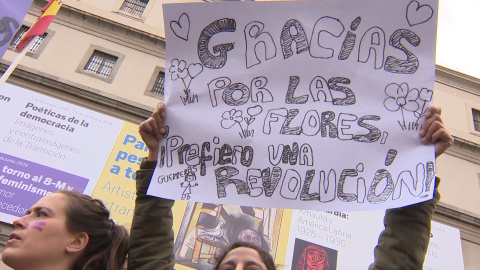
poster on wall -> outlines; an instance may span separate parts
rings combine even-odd
[[[96,186],[92,194],[93,197],[101,199],[110,213],[111,218],[117,223],[121,224],[129,229],[132,221],[134,209],[134,204],[136,196],[135,174],[139,167],[142,159],[147,156],[148,149],[138,133],[138,125],[129,122],[125,122],[112,149],[109,157],[104,164],[104,168],[99,178]]]
[[[373,254],[373,250],[378,241],[378,237],[383,228],[383,223],[384,211],[353,212],[323,211],[294,210],[292,215],[287,252],[287,256],[285,261],[286,269],[307,269],[312,265],[322,265],[317,269],[368,269],[368,266],[374,261]]]
[[[0,89],[0,112],[2,116],[0,120],[0,220],[10,223],[17,217],[23,216],[25,211],[40,198],[56,190],[62,189],[73,190],[87,194],[91,194],[104,167],[114,144],[123,125],[123,121],[65,102],[52,98],[9,84],[4,84]]]
[[[15,34],[20,27],[23,20],[33,0],[18,0],[14,1],[8,0],[0,0],[0,39],[0,58],[1,60]]]
[[[374,260],[374,249],[377,244],[379,235],[384,228],[383,223],[384,211],[353,212],[293,210],[288,238],[288,244],[284,269],[293,269],[297,270],[310,269],[314,266],[319,267],[313,269],[327,269],[331,270],[340,269],[367,269]],[[429,245],[424,264],[423,270],[438,270],[463,269],[463,259],[460,233],[458,229],[433,221]]]
[[[464,269],[464,265],[461,238],[459,229],[437,222],[432,221],[432,226],[429,244],[423,270],[437,270],[460,269]]]
[[[278,250],[283,248],[279,244],[280,232],[284,210],[282,209],[227,205],[189,202],[185,209],[181,225],[178,232],[176,232],[176,238],[174,252],[177,265],[177,269],[191,268],[198,269],[211,269],[214,264],[216,256],[224,249],[235,242],[239,241],[248,242],[264,250],[269,253],[275,258]]]
[[[419,136],[426,110],[431,103],[435,71],[435,45],[438,3],[434,0],[417,1],[353,0],[326,0],[321,1],[271,2],[240,2],[167,4],[163,6],[167,40],[166,79],[166,97],[169,132],[161,147],[160,162],[147,194],[173,199],[222,204],[239,204],[253,206],[324,210],[366,210],[390,208],[424,201],[432,197],[435,166],[433,145],[422,145]],[[178,175],[187,172],[193,176],[186,180]]]

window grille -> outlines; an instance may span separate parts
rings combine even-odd
[[[30,43],[28,52],[31,53],[35,53],[45,39],[47,35],[46,31],[43,35],[37,37],[33,37],[32,43]],[[30,27],[23,25],[22,25],[15,35],[10,44],[11,46],[16,47],[20,41],[22,37],[30,28]]]
[[[151,92],[161,96],[165,95],[164,94],[164,89],[165,77],[165,73],[162,71],[160,71],[159,74],[158,74],[153,86]]]
[[[480,111],[475,109],[472,109],[473,118],[474,126],[475,131],[476,131],[480,132]]]
[[[145,10],[146,7],[149,1],[150,0],[125,0],[120,8],[120,10],[133,15],[137,16],[141,16]]]
[[[91,72],[103,77],[108,77],[112,71],[118,59],[118,57],[104,53],[100,51],[96,50],[94,50],[90,58],[84,68],[84,70]]]

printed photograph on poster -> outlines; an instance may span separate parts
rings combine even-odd
[[[245,241],[255,245],[270,253],[275,258],[280,229],[283,213],[283,209],[277,209],[254,207],[250,207],[188,202],[186,209],[175,243],[174,252],[177,264],[183,265],[197,269],[209,269],[213,266],[215,256],[225,247],[237,241]]]
[[[338,251],[313,243],[296,238],[295,240],[294,251],[292,261],[292,270],[337,270],[337,255]]]

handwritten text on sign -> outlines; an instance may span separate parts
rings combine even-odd
[[[419,202],[432,197],[434,170],[433,146],[422,146],[418,133],[433,94],[437,1],[421,1],[347,0],[342,1],[271,2],[178,4],[164,5],[167,49],[166,83],[169,132],[161,143],[159,163],[148,192],[152,195],[176,199],[271,207],[315,209],[358,210],[394,207]]]

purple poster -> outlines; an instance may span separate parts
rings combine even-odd
[[[89,180],[88,179],[32,162],[2,153],[0,153],[0,212],[16,216],[23,216],[26,211],[41,198],[57,190],[73,190],[82,193],[87,185]]]
[[[32,0],[0,0],[0,29],[3,29],[0,33],[0,58],[2,58],[12,39],[15,34],[19,28],[26,13],[28,9],[32,2]]]

